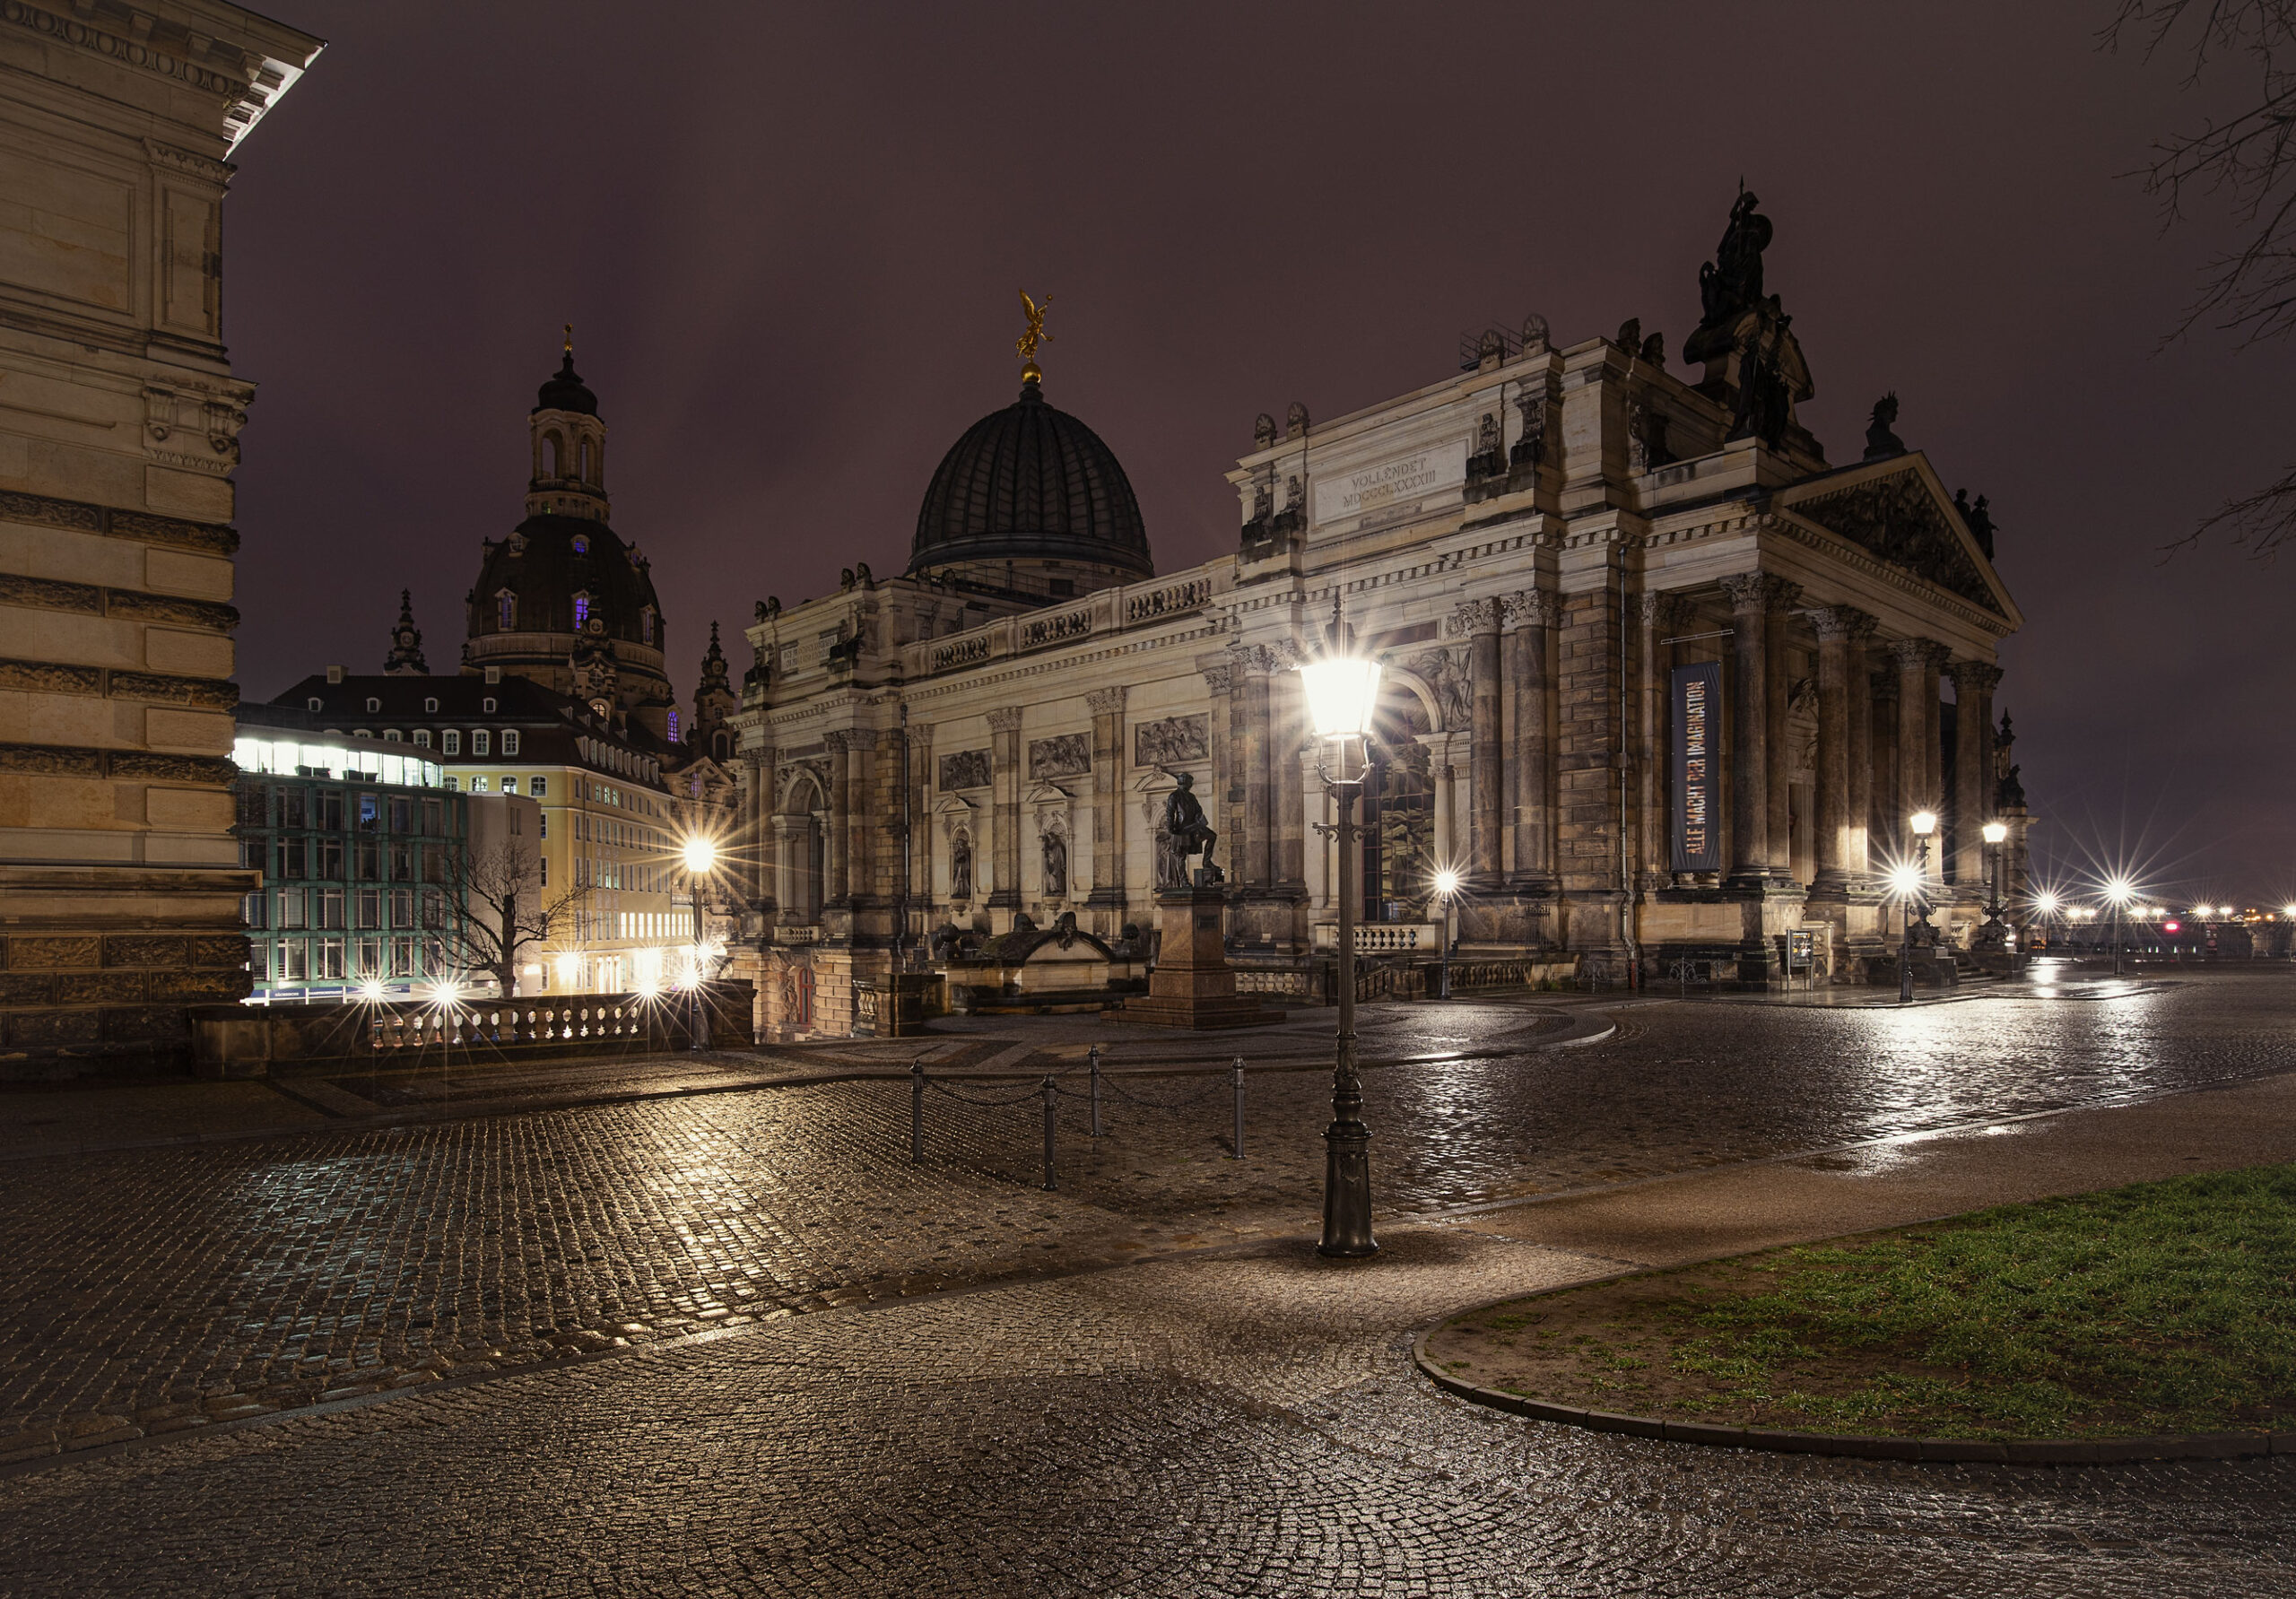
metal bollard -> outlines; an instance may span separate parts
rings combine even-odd
[[[1097,1139],[1103,1136],[1101,1116],[1100,1050],[1096,1044],[1089,1049],[1090,1082],[1091,1137]]]
[[[912,1163],[921,1163],[923,1157],[923,1107],[925,1090],[925,1073],[922,1061],[918,1059],[911,1063],[912,1091],[910,1157]]]
[[[1055,1156],[1057,1087],[1052,1075],[1048,1073],[1043,1080],[1044,1171],[1043,1188],[1048,1191],[1056,1190]]]
[[[1231,1069],[1233,1093],[1233,1160],[1241,1160],[1244,1157],[1245,1077],[1242,1056],[1237,1056]]]

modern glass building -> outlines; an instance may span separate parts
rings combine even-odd
[[[446,973],[438,928],[463,912],[448,884],[471,832],[470,796],[448,789],[443,769],[423,754],[297,726],[302,717],[274,706],[241,707],[234,746],[237,826],[242,865],[263,872],[263,886],[245,900],[254,1002],[337,999],[357,993],[370,980],[396,997]]]

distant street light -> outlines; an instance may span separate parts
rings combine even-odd
[[[1988,901],[1987,905],[1986,935],[1988,941],[2005,936],[2010,939],[2013,972],[2017,960],[2016,939],[2003,922],[2002,882],[2005,846],[2008,832],[2007,824],[1998,820],[1985,822],[1981,830],[1988,876]]]
[[[2126,879],[2117,877],[2106,883],[2105,891],[2114,908],[2114,975],[2120,976],[2123,971],[2123,929],[2126,908],[2134,895],[2134,887]]]
[[[1439,997],[1445,999],[1451,997],[1450,972],[1452,904],[1460,886],[1460,876],[1455,870],[1446,868],[1437,872],[1434,878],[1434,888],[1440,917],[1441,959]]]
[[[690,835],[681,851],[688,879],[693,926],[691,1050],[702,1051],[709,1047],[704,959],[705,943],[702,911],[702,887],[716,866],[718,852],[716,843],[705,835]]]

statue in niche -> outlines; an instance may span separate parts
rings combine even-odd
[[[1544,440],[1547,414],[1547,395],[1543,385],[1535,389],[1526,387],[1518,395],[1517,402],[1522,423],[1520,435],[1509,453],[1510,465],[1517,466],[1537,466],[1544,460]]]
[[[1042,858],[1042,893],[1047,899],[1064,899],[1067,893],[1067,846],[1065,837],[1057,830],[1044,833],[1041,840]]]
[[[1178,869],[1173,873],[1174,879],[1184,879],[1186,858],[1200,852],[1204,861],[1198,875],[1202,884],[1224,881],[1223,874],[1212,857],[1218,835],[1211,826],[1200,802],[1193,793],[1194,775],[1184,771],[1175,774],[1176,786],[1166,799],[1161,838],[1170,840],[1170,848],[1178,857]]]
[[[950,898],[953,900],[970,900],[972,896],[972,844],[968,833],[961,830],[952,836],[950,865]]]
[[[1899,413],[1899,402],[1893,391],[1890,391],[1874,404],[1866,431],[1864,459],[1872,460],[1904,453],[1906,446],[1892,430]]]
[[[1287,490],[1286,508],[1295,512],[1301,510],[1304,504],[1304,492],[1300,479],[1296,474],[1287,476]]]

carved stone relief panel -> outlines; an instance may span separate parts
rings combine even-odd
[[[991,783],[991,753],[986,749],[959,752],[942,756],[939,762],[937,788],[944,793],[968,788],[985,787]]]
[[[1163,718],[1135,725],[1134,765],[1146,767],[1179,764],[1207,760],[1209,753],[1209,718],[1198,713]]]
[[[1028,772],[1031,779],[1044,780],[1087,773],[1091,768],[1091,734],[1081,732],[1031,741],[1028,752]]]

